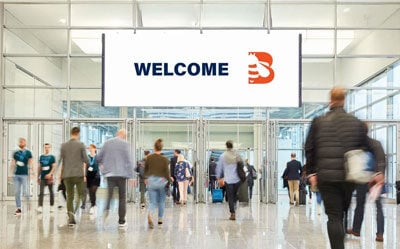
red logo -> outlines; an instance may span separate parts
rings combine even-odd
[[[271,67],[273,60],[272,56],[269,53],[265,52],[249,52],[248,56],[249,60],[249,84],[266,84],[271,82],[274,78],[274,71]]]

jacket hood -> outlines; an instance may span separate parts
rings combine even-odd
[[[237,163],[237,159],[238,157],[236,152],[232,150],[226,150],[228,151],[224,152],[224,161],[228,164],[233,164]]]

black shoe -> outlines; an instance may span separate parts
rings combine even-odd
[[[71,219],[71,221],[70,219],[68,225],[69,227],[73,227],[77,224],[76,223],[75,219]]]
[[[21,215],[22,214],[22,210],[19,208],[17,209],[16,210],[14,215],[17,216]]]

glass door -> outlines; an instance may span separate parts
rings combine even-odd
[[[3,153],[3,159],[4,157],[2,174],[4,180],[2,185],[3,191],[2,200],[14,200],[14,187],[12,175],[15,173],[10,171],[10,166],[13,158],[13,154],[18,148],[18,142],[19,138],[25,138],[27,142],[27,149],[32,152],[33,160],[33,168],[35,177],[29,178],[28,182],[27,193],[30,199],[37,200],[39,189],[36,178],[37,176],[38,159],[43,152],[44,144],[48,143],[52,146],[51,153],[58,159],[61,144],[65,141],[65,125],[63,120],[15,120],[8,119],[4,120],[5,136],[2,155]]]

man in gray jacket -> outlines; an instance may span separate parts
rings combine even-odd
[[[119,227],[126,227],[126,189],[127,179],[134,179],[134,167],[130,151],[130,145],[125,141],[126,135],[126,131],[121,129],[117,132],[116,137],[105,142],[100,152],[97,156],[96,159],[100,166],[102,173],[108,182],[108,197],[105,209],[105,216],[107,216],[110,208],[110,204],[114,188],[117,187],[119,191]]]
[[[76,206],[78,208],[80,200],[83,200],[83,194],[85,189],[84,182],[86,182],[85,172],[85,168],[89,161],[86,153],[86,149],[83,143],[79,142],[80,136],[80,127],[74,127],[71,131],[71,138],[67,143],[62,144],[61,148],[60,159],[60,164],[62,161],[61,173],[61,177],[63,180],[66,187],[67,201],[67,208],[69,219],[69,226],[73,226],[76,224],[74,214],[77,208],[73,209],[74,193],[74,189],[76,185],[79,197]]]

